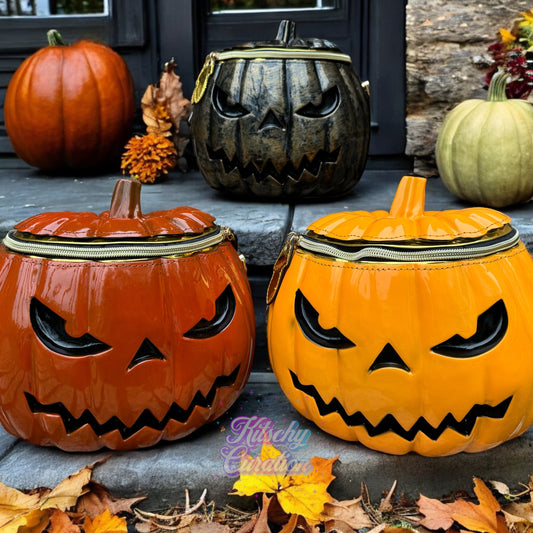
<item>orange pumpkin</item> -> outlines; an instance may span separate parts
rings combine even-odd
[[[162,440],[176,440],[220,416],[232,405],[244,387],[250,373],[255,335],[253,306],[244,266],[234,247],[231,230],[214,224],[214,217],[189,207],[143,215],[139,206],[139,182],[119,180],[110,210],[103,213],[44,213],[18,224],[0,248],[0,422],[14,435],[40,445],[55,445],[65,450],[88,451],[106,447],[113,449],[129,449],[150,446]]]
[[[462,451],[475,452],[491,448],[524,432],[533,421],[533,261],[506,215],[486,208],[432,212],[424,210],[424,178],[404,177],[389,211],[332,213],[310,225],[306,234],[292,236],[280,258],[269,288],[268,339],[271,364],[282,389],[296,409],[326,431],[342,439],[358,441],[372,449],[399,455],[412,451],[433,457]]]
[[[83,171],[95,170],[111,164],[117,165],[124,144],[130,135],[135,106],[132,80],[127,66],[123,59],[109,47],[95,42],[81,41],[66,47],[55,29],[49,32],[50,45],[30,56],[19,66],[9,83],[4,102],[4,114],[6,131],[17,155],[30,165],[49,171],[72,169]]]

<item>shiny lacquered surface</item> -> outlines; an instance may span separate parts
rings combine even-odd
[[[519,243],[511,249],[479,259],[425,263],[361,262],[342,261],[297,249],[289,259],[283,256],[284,276],[278,276],[279,289],[269,308],[268,319],[269,352],[273,370],[284,392],[295,408],[325,431],[346,440],[358,441],[372,449],[394,454],[413,452],[430,456],[450,455],[461,451],[476,452],[493,447],[524,432],[533,423],[533,262],[523,244]],[[424,212],[410,206],[403,209],[406,218],[424,217]],[[405,192],[405,177],[399,193]]]
[[[254,312],[244,265],[230,241],[226,240],[217,246],[181,257],[168,257],[131,261],[65,261],[21,255],[0,247],[0,336],[3,356],[0,360],[0,420],[9,433],[41,445],[54,445],[68,451],[89,451],[101,448],[128,449],[150,446],[162,440],[179,439],[224,413],[240,394],[250,374],[255,338]]]
[[[403,179],[389,211],[382,210],[373,212],[361,211],[332,213],[312,223],[307,229],[319,235],[343,241],[359,240],[380,242],[387,241],[434,240],[445,242],[458,239],[469,239],[483,237],[489,232],[502,227],[510,222],[510,218],[503,213],[492,209],[479,207],[444,211],[425,211],[425,178],[409,177]]]

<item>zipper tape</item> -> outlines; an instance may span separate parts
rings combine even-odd
[[[517,245],[520,240],[519,232],[514,228],[510,227],[510,231],[505,235],[489,241],[480,241],[465,244],[445,246],[440,245],[411,247],[394,245],[359,245],[359,249],[352,251],[340,246],[323,242],[306,235],[300,237],[298,244],[303,250],[349,262],[381,261],[388,262],[434,262],[473,259],[483,257],[507,250]]]
[[[352,62],[351,57],[349,55],[334,51],[299,48],[289,48],[263,47],[261,48],[256,48],[233,50],[229,50],[218,52],[212,52],[207,55],[201,71],[197,78],[191,99],[192,104],[196,104],[200,102],[206,90],[208,81],[214,70],[216,61],[255,59],[315,59],[337,61],[348,63]],[[366,85],[365,90],[369,91]]]
[[[350,63],[353,61],[349,55],[338,52],[320,49],[263,47],[265,48],[256,48],[231,50],[220,52],[213,52],[213,59],[220,61],[235,59],[314,59],[338,61]]]
[[[30,238],[15,230],[10,231],[2,241],[8,250],[22,254],[53,259],[97,261],[128,260],[187,255],[207,249],[217,245],[227,239],[233,239],[233,233],[228,227],[220,226],[213,233],[183,240],[166,240],[159,242],[125,241],[111,241],[107,244],[101,241],[89,241],[85,242],[75,241],[39,240]]]

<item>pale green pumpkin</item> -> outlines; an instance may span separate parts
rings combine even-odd
[[[508,74],[504,72],[498,72],[492,78],[486,100],[476,99],[466,100],[455,107],[446,117],[439,133],[436,146],[436,158],[438,170],[443,182],[450,192],[463,199],[473,203],[495,207],[502,207],[529,200],[533,195],[533,105],[523,100],[507,99],[505,92]]]

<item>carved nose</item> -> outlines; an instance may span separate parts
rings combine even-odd
[[[165,360],[166,358],[156,346],[147,338],[145,338],[141,345],[128,366],[128,370],[141,363],[150,360],[154,359]]]
[[[395,368],[410,372],[410,369],[390,343],[387,343],[380,353],[376,358],[370,367],[369,370],[370,373],[376,370],[383,368]]]
[[[262,121],[259,127],[259,130],[270,128],[276,128],[285,129],[286,126],[283,119],[279,117],[270,109],[265,116]]]

